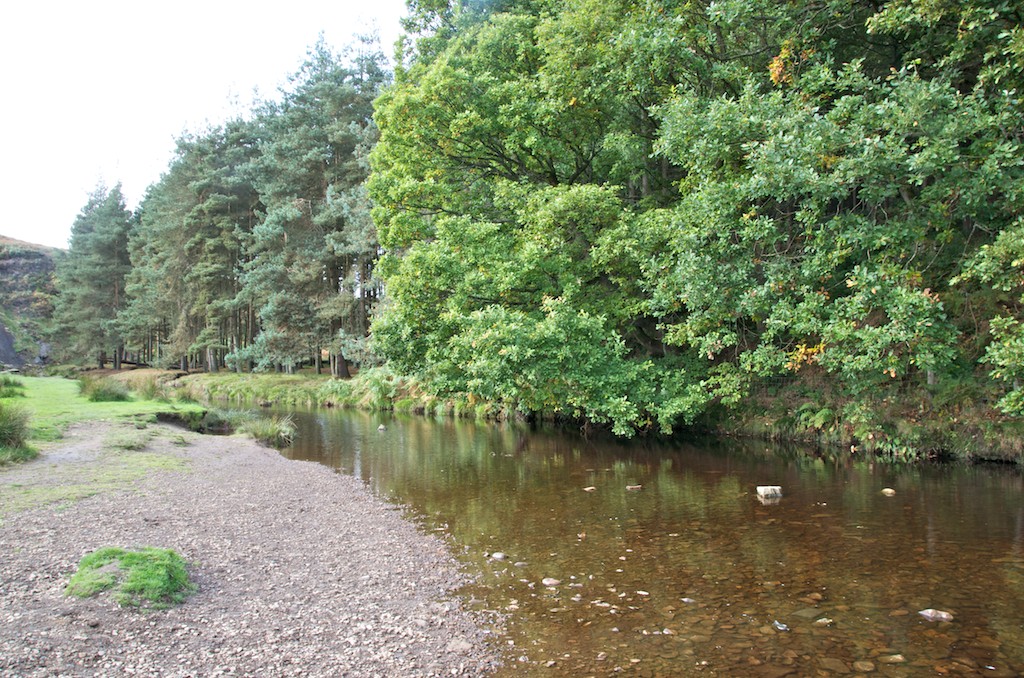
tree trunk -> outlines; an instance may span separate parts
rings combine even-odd
[[[337,367],[335,376],[344,379],[351,379],[351,374],[343,354],[339,350],[336,361]]]

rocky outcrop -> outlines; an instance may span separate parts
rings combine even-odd
[[[53,309],[55,259],[60,250],[0,236],[0,363],[17,366],[39,359],[43,353],[48,354],[50,349],[43,344],[44,328],[51,318]]]

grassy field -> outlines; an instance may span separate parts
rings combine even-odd
[[[73,423],[99,420],[150,421],[159,413],[174,412],[178,413],[197,412],[204,408],[196,404],[134,398],[125,401],[109,402],[98,402],[90,401],[80,393],[79,382],[58,377],[16,377],[26,387],[17,395],[0,399],[0,403],[18,406],[29,413],[29,430],[28,443],[33,446],[46,444],[60,439],[64,430]]]

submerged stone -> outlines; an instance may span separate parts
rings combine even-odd
[[[929,608],[918,612],[918,614],[928,621],[937,622],[947,622],[951,621],[955,618],[952,613],[946,611]]]
[[[850,670],[846,663],[839,659],[826,657],[819,660],[819,664],[821,668],[832,673],[845,674],[849,673]]]

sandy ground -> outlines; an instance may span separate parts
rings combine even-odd
[[[494,670],[500,662],[492,622],[464,609],[452,594],[464,579],[443,541],[421,532],[397,508],[374,498],[358,480],[313,463],[286,460],[274,451],[242,439],[201,436],[154,424],[144,432],[145,448],[134,451],[110,449],[116,435],[135,435],[126,425],[92,424],[71,429],[60,443],[29,464],[0,469],[0,669],[3,676],[103,675],[188,676],[403,676],[480,675]],[[107,593],[87,600],[65,596],[64,588],[82,555],[104,546],[172,548],[188,560],[198,591],[176,609],[149,611],[121,608]],[[42,496],[59,498],[41,507],[24,508]]]

